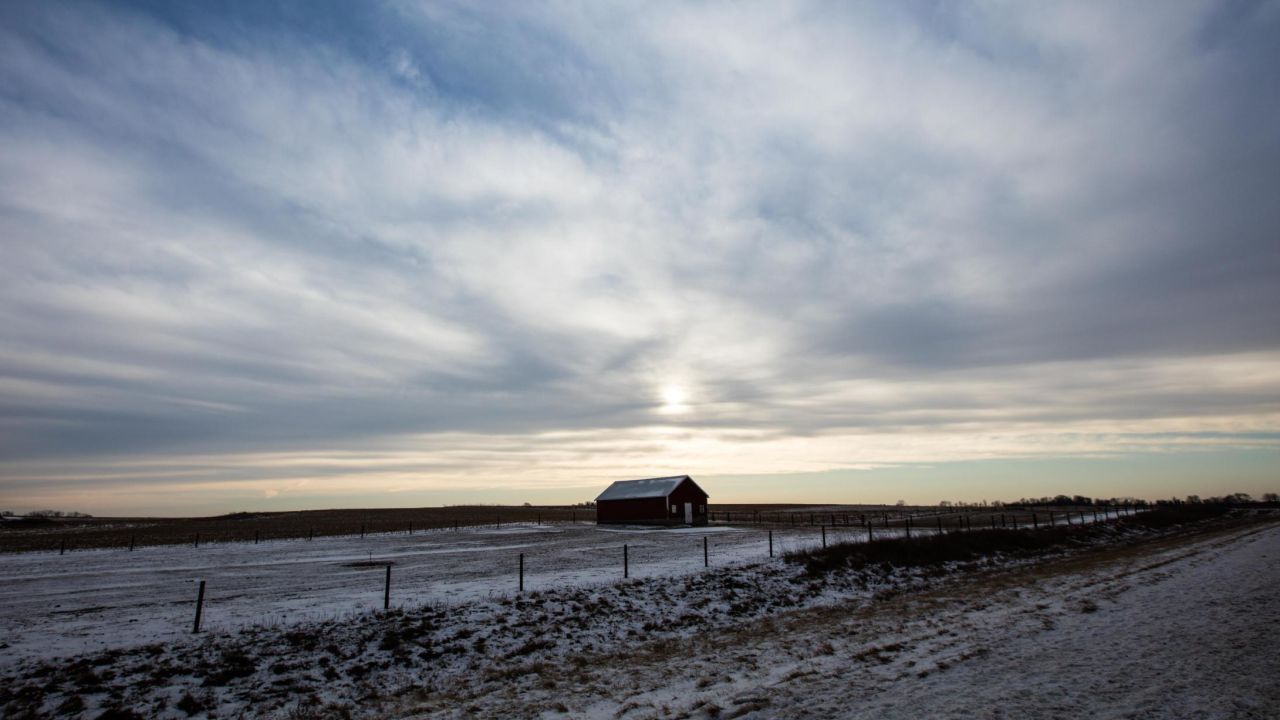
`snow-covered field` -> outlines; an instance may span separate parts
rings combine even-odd
[[[622,652],[595,667],[563,672],[573,680],[548,690],[537,683],[478,685],[428,708],[415,717],[466,716],[447,705],[466,707],[480,715],[536,716],[544,708],[570,708],[569,716],[591,718],[718,717],[910,718],[1118,718],[1280,719],[1280,525],[1273,523],[1195,539],[1180,538],[1142,548],[1029,566],[1012,572],[964,576],[935,589],[884,593],[872,604],[856,602],[799,611],[697,641]]]
[[[525,590],[530,591],[617,582],[623,575],[623,544],[628,546],[630,578],[674,576],[703,570],[703,537],[708,537],[710,563],[716,567],[768,558],[767,536],[763,530],[719,527],[677,529],[627,528],[607,529],[585,524],[529,525],[477,529],[320,538],[313,540],[215,544],[76,551],[62,555],[51,552],[0,555],[0,642],[7,644],[0,656],[0,668],[27,660],[182,639],[191,633],[198,580],[207,581],[202,627],[215,631],[258,625],[288,625],[383,609],[384,565],[392,563],[392,607],[414,607],[444,602],[456,603],[515,594],[518,586],[519,554],[525,555]],[[818,527],[774,531],[775,554],[821,543]],[[861,529],[827,529],[829,540],[864,537]]]
[[[844,570],[814,577],[798,565],[769,559],[761,529],[604,530],[589,526],[542,526],[244,545],[4,556],[0,709],[7,715],[95,717],[105,709],[126,708],[141,717],[235,716],[482,717],[1276,717],[1280,607],[1280,528],[1273,520],[1200,535],[1103,527],[1086,536],[1096,552],[1059,554],[1051,560],[986,560],[940,568]],[[206,634],[190,635],[195,578],[207,579]],[[776,552],[819,543],[819,533],[808,529],[775,533]],[[383,569],[351,565],[393,562],[392,612],[381,613]],[[517,554],[526,554],[526,594],[515,594]],[[629,545],[632,581],[620,582],[622,543]],[[702,567],[702,539],[708,538],[713,568]]]

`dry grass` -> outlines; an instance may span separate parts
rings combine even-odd
[[[129,546],[132,539],[137,547],[194,543],[198,534],[200,543],[251,542],[255,540],[294,539],[367,533],[422,531],[515,522],[564,522],[568,521],[595,522],[595,512],[592,508],[501,506],[454,506],[446,507],[395,509],[360,509],[259,513],[240,513],[204,518],[65,518],[36,523],[5,523],[0,526],[0,552],[38,551],[58,551],[65,541],[67,550]]]

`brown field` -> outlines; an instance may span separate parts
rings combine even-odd
[[[277,512],[239,513],[203,518],[68,518],[10,521],[0,524],[0,552],[43,550],[61,550],[64,542],[67,550],[94,548],[163,545],[216,542],[254,542],[255,538],[265,540],[397,532],[405,532],[517,522],[595,522],[595,508],[559,506],[530,507],[520,506],[449,506],[399,509],[347,509]]]
[[[560,506],[449,506],[393,509],[343,509],[279,512],[246,512],[203,518],[128,518],[120,517],[11,520],[0,524],[0,552],[55,551],[96,548],[232,542],[397,532],[407,532],[518,522],[595,522],[595,508]],[[812,525],[859,526],[869,521],[876,527],[904,527],[909,522],[918,527],[952,529],[968,526],[1028,524],[1048,521],[1047,508],[944,508],[924,506],[779,504],[710,504],[712,523],[788,526]],[[1059,519],[1067,509],[1075,514],[1092,512],[1087,508],[1052,508]]]

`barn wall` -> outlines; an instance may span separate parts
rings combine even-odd
[[[695,525],[706,525],[708,519],[706,508],[709,497],[703,492],[691,481],[684,481],[673,491],[669,497],[667,512],[670,516],[670,509],[669,505],[673,504],[677,506],[677,515],[671,517],[672,522],[683,524],[684,517],[683,512],[683,503],[688,502],[693,503],[693,519]]]
[[[642,498],[638,499],[598,501],[596,509],[597,515],[597,522],[601,524],[621,523],[634,524],[664,524],[668,523],[666,503],[665,498]]]

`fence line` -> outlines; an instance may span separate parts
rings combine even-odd
[[[862,525],[836,523],[830,526],[835,543],[862,543],[857,539],[865,529],[867,543],[886,540],[937,537],[945,536],[949,532],[940,517],[936,521],[933,528],[912,524],[912,515],[901,518],[901,524],[893,527],[886,516],[881,518],[883,525],[878,536],[872,517],[864,515]],[[991,529],[1040,529],[1040,512],[1025,512],[991,513],[990,521]],[[1088,522],[1085,510],[1072,511],[1048,511],[1047,527],[1083,525]],[[792,539],[801,538],[800,542],[792,552],[815,549],[812,542],[817,541],[822,549],[829,549],[828,524],[819,524],[817,536],[795,532]],[[1093,522],[1097,524],[1135,515],[1139,508],[1115,506],[1101,509],[1101,518],[1097,508],[1091,511]],[[200,579],[196,602],[193,632],[200,633],[204,608],[206,581]],[[391,561],[384,566],[383,610],[391,609]],[[517,593],[525,592],[525,553],[518,553]],[[622,578],[630,578],[630,556],[628,543],[622,543]],[[702,535],[703,569],[710,569],[710,536]],[[766,528],[768,558],[775,558],[774,528]],[[969,532],[973,531],[972,522],[957,522],[950,532]],[[66,539],[62,538],[61,553],[66,552]],[[198,548],[200,537],[197,532],[193,545]],[[969,520],[972,514],[965,513],[965,521]],[[835,515],[825,514],[830,519],[837,519]],[[440,532],[448,528],[431,528]],[[751,516],[753,520],[762,516],[756,514]],[[500,527],[500,520],[495,520],[495,526]],[[541,523],[542,517],[537,517],[536,522]],[[130,550],[134,546],[131,535]],[[804,537],[809,537],[809,542],[805,544]],[[1073,512],[1078,519],[1078,524],[1073,517]],[[259,542],[255,534],[254,543]],[[470,527],[488,526],[484,524]]]

